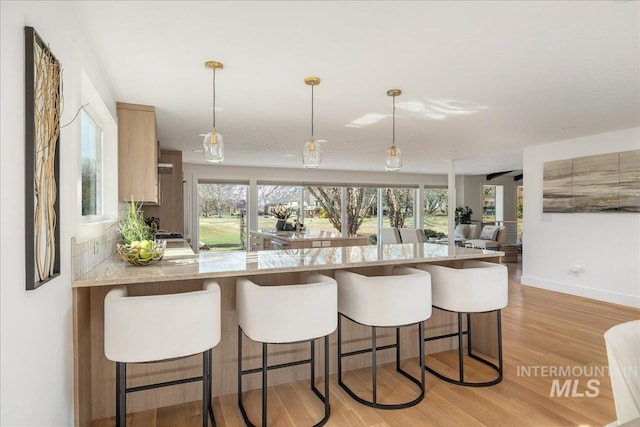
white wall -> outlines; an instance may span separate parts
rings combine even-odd
[[[524,174],[526,178],[524,189],[524,236],[522,284],[534,286],[640,308],[640,213],[600,213],[542,214],[543,162],[607,153],[640,149],[640,127],[624,130],[531,147],[524,150]],[[572,272],[574,266],[581,271]]]
[[[81,69],[85,70],[113,112],[115,105],[100,74],[100,65],[90,59],[89,49],[82,43],[85,38],[79,28],[73,2],[11,2],[1,1],[0,6],[1,25],[0,76],[1,105],[0,110],[1,133],[0,156],[0,221],[1,225],[0,254],[0,378],[0,426],[73,426],[72,304],[70,248],[70,240],[76,228],[75,222],[77,215],[76,188],[79,167],[76,154],[79,146],[77,122],[61,130],[60,163],[60,179],[61,275],[35,291],[25,292],[24,233],[25,223],[24,150],[24,25],[33,26],[63,65],[64,99],[63,125],[71,120],[79,107],[79,93]]]

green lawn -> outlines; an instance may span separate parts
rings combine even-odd
[[[240,250],[244,249],[240,237],[240,218],[233,216],[225,216],[223,217],[199,217],[200,221],[199,240],[209,246],[210,250]],[[447,233],[447,216],[430,216],[425,219],[425,227],[437,231]],[[327,218],[307,218],[305,221],[305,227],[318,230],[327,231],[336,231]],[[357,234],[370,235],[377,235],[377,217],[365,218]],[[272,217],[266,217],[260,216],[258,222],[258,229],[271,229],[275,228],[276,219]],[[408,224],[413,224],[413,218],[407,218]]]
[[[200,217],[199,240],[209,246],[211,250],[240,250],[244,249],[243,245],[240,238],[240,218],[233,216],[225,216],[223,217]]]

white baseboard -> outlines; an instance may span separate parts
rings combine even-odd
[[[584,287],[573,284],[566,283],[542,279],[536,277],[526,276],[521,276],[521,284],[534,287],[568,294],[628,306],[636,308],[640,308],[640,295],[625,294],[602,289],[597,289]]]

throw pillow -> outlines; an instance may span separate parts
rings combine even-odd
[[[470,230],[470,226],[467,224],[460,224],[456,226],[454,233],[454,239],[464,239],[468,238]]]
[[[480,239],[485,240],[496,240],[497,235],[499,227],[497,226],[484,226],[482,230],[480,235]]]

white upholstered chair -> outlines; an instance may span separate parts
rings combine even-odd
[[[617,325],[609,329],[604,335],[606,345],[609,369],[616,412],[617,420],[613,425],[640,425],[640,357],[637,352],[640,347],[640,320],[635,320]]]
[[[202,426],[208,426],[208,416],[215,425],[215,420],[211,404],[212,386],[212,348],[219,344],[221,333],[220,288],[216,281],[209,280],[204,282],[203,290],[173,294],[142,296],[128,296],[126,287],[115,287],[106,295],[104,303],[104,348],[107,359],[116,362],[116,426],[122,427],[126,426],[126,394],[149,389],[196,381],[203,381],[203,393]],[[197,377],[130,388],[126,388],[126,364],[134,363],[160,362],[193,355],[203,353],[203,375]]]
[[[422,229],[406,228],[399,228],[402,243],[424,243],[424,233]]]
[[[246,424],[252,425],[244,407],[243,400],[242,376],[262,372],[262,426],[266,426],[267,418],[267,370],[289,367],[307,363],[311,363],[311,389],[324,404],[324,417],[315,425],[322,425],[327,421],[330,414],[329,395],[329,347],[328,336],[337,328],[337,287],[334,278],[318,274],[310,274],[305,284],[262,286],[242,277],[236,281],[236,307],[238,319],[238,404]],[[310,340],[310,356],[308,360],[285,363],[269,366],[267,358],[268,344],[296,343]],[[242,361],[242,347],[243,335],[254,341],[262,343],[262,363],[260,368],[243,370]],[[315,386],[315,340],[319,338],[324,338],[324,394],[320,393]]]
[[[371,407],[385,409],[398,409],[410,407],[418,403],[424,398],[425,388],[424,353],[424,321],[431,316],[431,283],[429,274],[417,269],[398,266],[393,268],[391,275],[369,276],[348,271],[336,271],[335,276],[338,283],[338,383],[354,400]],[[377,377],[376,354],[378,350],[396,348],[396,371],[402,374],[417,385],[420,390],[419,394],[413,401],[397,404],[386,404],[378,402],[377,393]],[[342,358],[359,355],[372,352],[372,400],[364,399],[342,381]],[[418,380],[400,368],[400,340],[399,327],[417,325],[419,333],[419,358],[421,369],[421,378]],[[372,347],[343,353],[342,344],[342,330],[341,326],[343,316],[359,324],[371,327]],[[396,343],[378,348],[376,342],[376,331],[378,327],[396,327]]]
[[[431,274],[432,286],[432,303],[435,308],[456,313],[458,318],[458,329],[455,334],[458,338],[459,378],[455,379],[447,377],[428,366],[425,367],[429,372],[444,380],[455,384],[467,386],[488,386],[496,384],[502,380],[503,365],[502,354],[502,344],[501,311],[508,304],[508,272],[506,266],[488,262],[467,260],[463,262],[462,268],[454,268],[426,263],[417,265],[418,269],[427,271]],[[471,335],[471,313],[496,312],[497,320],[497,343],[498,365],[474,354],[472,350]],[[464,380],[464,340],[463,335],[467,335],[467,352],[468,356],[483,363],[496,371],[498,375],[494,380],[483,382],[469,382]],[[451,333],[438,336],[426,338],[426,341],[451,337]],[[463,331],[463,316],[467,313],[467,331]]]
[[[381,227],[380,230],[380,244],[394,244],[401,243],[401,238],[397,227]]]

